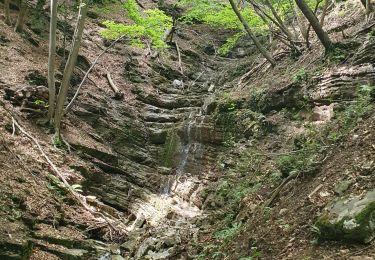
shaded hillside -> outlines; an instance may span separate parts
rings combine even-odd
[[[245,36],[225,58],[215,53],[233,31],[202,24],[180,24],[169,48],[159,51],[131,47],[129,41],[122,39],[105,53],[89,76],[71,109],[64,119],[62,132],[69,149],[53,142],[52,130],[40,123],[47,113],[47,23],[35,30],[32,16],[28,16],[24,33],[16,33],[0,18],[0,84],[1,88],[0,153],[1,172],[0,219],[2,230],[0,240],[0,258],[9,259],[354,259],[365,259],[374,255],[371,239],[374,233],[372,199],[374,163],[374,132],[373,87],[375,74],[373,49],[375,44],[373,22],[365,23],[359,1],[347,1],[336,6],[326,18],[326,29],[332,39],[342,44],[338,51],[325,56],[316,38],[312,36],[312,47],[297,56],[277,44],[269,45],[278,64],[274,67],[269,66]],[[109,5],[92,5],[84,33],[82,46],[68,95],[71,100],[84,75],[99,53],[110,44],[100,36],[104,19],[130,22],[120,3],[115,2]],[[358,232],[338,225],[331,227],[325,220],[332,203],[342,198],[353,197],[359,201],[370,194],[362,219],[365,227]],[[57,82],[61,81],[66,54],[62,42],[63,30],[73,30],[74,19],[71,13],[66,23],[59,16],[58,31]],[[66,187],[43,155],[42,150],[79,196],[80,202]],[[119,98],[110,86],[107,78],[108,72],[123,96]],[[16,127],[15,121],[39,142],[40,148]],[[167,0],[164,9],[168,12],[182,12]],[[140,6],[146,9],[158,6],[152,1],[139,1]],[[41,20],[49,20],[47,13],[40,11]],[[18,12],[12,9],[13,19]]]

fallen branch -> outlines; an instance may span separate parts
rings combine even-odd
[[[96,83],[91,77],[87,76],[87,79],[91,81],[95,86],[95,87],[99,88],[99,87]],[[80,71],[85,75],[86,75],[87,71],[86,72],[82,69],[79,67],[75,67]]]
[[[278,195],[283,187],[291,180],[297,177],[298,175],[298,173],[294,173],[296,174],[291,174],[285,179],[283,181],[272,193],[272,195],[270,199],[266,201],[263,207],[264,208],[269,207],[272,203],[274,200]]]
[[[108,80],[110,87],[111,87],[115,94],[115,99],[119,99],[123,98],[123,93],[121,93],[121,92],[117,87],[113,81],[109,72],[107,72],[106,76]]]
[[[71,108],[72,104],[77,97],[82,86],[85,81],[88,77],[89,74],[96,64],[101,56],[107,52],[110,49],[120,40],[126,36],[124,35],[118,38],[113,42],[105,49],[100,53],[94,61],[90,68],[87,71],[85,75],[77,89],[76,93],[75,94],[68,105],[67,106],[64,111],[64,114],[66,114],[69,110]]]
[[[179,46],[177,42],[175,42],[177,52],[178,56],[178,61],[181,74],[184,75],[184,73],[182,65],[181,54]]]
[[[257,72],[262,69],[265,64],[266,66],[267,61],[266,58],[265,60],[256,66],[254,67],[249,71],[242,76],[238,82],[238,88],[241,89],[247,84],[251,75]]]
[[[308,195],[308,199],[311,200],[312,196],[324,186],[321,184],[319,185]]]
[[[103,218],[106,223],[114,230],[118,231],[120,234],[125,232],[124,230],[120,230],[114,226],[111,222],[103,213],[99,212],[96,211],[89,207],[82,195],[78,194],[67,181],[65,178],[48,156],[44,151],[37,139],[30,134],[14,119],[13,115],[11,115],[12,117],[12,122],[15,127],[16,127],[26,136],[33,142],[34,142],[40,152],[44,158],[48,163],[56,174],[61,180],[65,186],[68,190],[86,210],[92,214],[94,215],[92,216],[98,215],[102,218]]]

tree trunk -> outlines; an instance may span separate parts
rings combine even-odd
[[[309,7],[304,0],[295,0],[296,3],[299,8],[309,22],[316,33],[319,39],[323,45],[327,53],[328,50],[329,51],[332,46],[332,43],[327,33],[324,31],[317,18]]]
[[[330,0],[325,0],[325,2],[321,16],[320,20],[320,24],[323,28],[324,25],[324,22],[328,9],[330,2]]]
[[[50,23],[49,46],[48,69],[48,77],[49,99],[49,103],[48,120],[52,123],[55,107],[55,97],[56,93],[55,86],[55,74],[54,76],[55,68],[55,64],[56,42],[56,35],[57,15],[57,11],[58,1],[56,0],[51,0],[51,14]]]
[[[276,64],[275,60],[273,59],[271,55],[261,44],[255,35],[252,31],[250,27],[246,21],[241,14],[233,0],[229,0],[233,10],[243,25],[245,29],[256,46],[263,56],[270,62],[272,66],[275,66]]]
[[[284,33],[286,34],[290,41],[293,41],[294,39],[294,37],[290,30],[286,27],[284,23],[274,8],[270,0],[265,0],[265,2],[268,7],[271,11],[273,15],[279,24]]]
[[[365,4],[366,12],[366,16],[369,17],[371,12],[373,11],[372,4],[371,6],[371,2],[370,0],[366,0]]]
[[[83,34],[84,24],[87,12],[88,6],[88,0],[81,0],[79,10],[78,19],[73,39],[72,47],[70,51],[69,55],[64,71],[60,89],[59,94],[57,100],[56,109],[54,119],[56,135],[57,139],[61,139],[61,122],[63,114],[64,108],[64,104],[66,100],[67,95],[71,77],[74,69],[78,54],[81,42],[82,34]]]
[[[5,18],[5,22],[7,25],[11,25],[10,14],[10,10],[9,6],[10,0],[4,0],[4,10]]]
[[[22,32],[23,30],[24,20],[27,10],[27,1],[25,0],[20,0],[20,7],[19,5],[20,10],[16,24],[15,29],[16,32]]]

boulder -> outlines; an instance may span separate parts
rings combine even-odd
[[[321,215],[316,222],[316,226],[319,230],[319,238],[323,240],[344,240],[348,242],[367,243],[373,239],[375,234],[375,189],[368,192],[363,196],[356,196],[349,198],[340,199],[326,207]]]

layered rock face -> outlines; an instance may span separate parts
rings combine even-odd
[[[188,221],[201,214],[202,201],[200,201],[199,192],[206,185],[210,167],[215,162],[216,148],[223,141],[220,132],[215,130],[212,114],[215,105],[212,81],[216,64],[206,61],[208,65],[203,63],[201,58],[197,59],[197,53],[191,51],[187,45],[181,43],[182,60],[189,60],[183,75],[179,70],[176,62],[169,60],[161,61],[157,59],[148,61],[150,70],[146,76],[139,77],[144,69],[136,59],[126,60],[126,80],[131,80],[131,91],[135,98],[130,106],[126,101],[93,94],[91,98],[77,104],[72,111],[77,121],[82,121],[89,126],[91,140],[78,138],[70,133],[66,134],[67,140],[79,153],[82,158],[91,161],[93,167],[89,169],[75,166],[85,177],[84,189],[86,194],[93,194],[103,203],[123,213],[123,217],[129,228],[129,239],[122,249],[137,259],[143,259],[147,254],[150,259],[163,259],[176,257],[183,252],[183,240],[189,238],[195,227]],[[178,237],[172,239],[170,234],[178,232]],[[167,51],[174,56],[174,49]],[[128,78],[130,72],[133,77]],[[126,86],[117,86],[121,89]],[[185,40],[190,36],[186,35]]]

